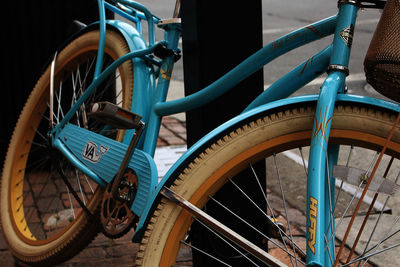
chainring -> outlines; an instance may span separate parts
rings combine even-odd
[[[110,238],[119,238],[128,233],[137,220],[137,216],[130,209],[137,191],[138,183],[138,179],[136,174],[133,170],[128,168],[123,175],[117,192],[121,195],[129,196],[128,200],[119,200],[114,198],[111,189],[113,183],[109,183],[106,188],[102,201],[100,218],[104,235]]]

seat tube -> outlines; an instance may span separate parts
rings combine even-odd
[[[310,149],[307,186],[307,266],[332,266],[335,260],[334,249],[334,238],[330,238],[334,228],[334,221],[330,211],[334,209],[334,179],[331,175],[331,170],[334,164],[336,164],[338,153],[338,146],[328,146],[329,137],[335,102],[337,94],[344,91],[345,83],[345,78],[348,73],[348,65],[357,11],[355,1],[347,0],[339,1],[339,9],[338,22],[336,27],[330,63],[328,70],[329,75],[322,86],[315,113]]]
[[[143,150],[151,155],[154,155],[157,143],[157,139],[159,132],[162,117],[154,111],[154,105],[157,103],[162,103],[166,100],[172,73],[175,61],[175,56],[170,56],[162,61],[162,65],[160,69],[160,75],[158,79],[154,97],[153,102],[153,107],[150,113],[149,121],[147,127],[146,137],[144,141]],[[166,42],[167,40],[167,48],[173,50],[171,51],[177,52],[178,45],[181,34],[181,27],[180,22],[174,23],[162,26],[166,28],[165,37]]]

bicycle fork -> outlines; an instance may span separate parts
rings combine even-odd
[[[317,105],[311,141],[308,171],[307,194],[307,266],[329,266],[333,265],[334,259],[334,245],[335,239],[331,237],[334,232],[334,219],[331,211],[334,211],[334,194],[335,178],[330,175],[333,167],[336,163],[339,150],[337,145],[328,145],[328,141],[337,91],[335,88],[343,88],[344,84],[345,74],[341,72],[336,72],[330,74],[322,87],[320,97]]]
[[[353,37],[354,27],[357,11],[357,7],[347,1],[340,3],[339,9],[338,22],[336,27],[330,64],[328,71],[329,75],[322,86],[316,109],[310,149],[308,172],[307,187],[307,266],[332,266],[335,261],[335,255],[334,246],[335,238],[332,236],[335,230],[333,213],[334,209],[334,193],[335,179],[332,175],[332,168],[337,162],[339,147],[335,145],[328,145],[329,137],[335,104],[336,97],[338,93],[343,93],[345,85],[345,78],[348,73],[348,66],[351,46]]]

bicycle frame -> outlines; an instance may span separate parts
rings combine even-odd
[[[80,106],[103,80],[127,60],[135,60],[135,62],[152,62],[158,70],[148,67],[158,78],[156,86],[153,80],[148,81],[141,77],[137,77],[139,86],[133,90],[133,98],[132,111],[142,116],[147,127],[131,160],[132,167],[138,172],[139,180],[138,199],[132,204],[132,211],[140,217],[134,239],[138,240],[160,189],[171,177],[183,162],[212,135],[228,127],[239,119],[235,119],[218,128],[215,133],[208,135],[184,155],[169,171],[154,191],[158,179],[153,159],[162,116],[173,114],[201,106],[217,98],[272,60],[291,50],[327,36],[334,34],[333,43],[295,68],[272,85],[255,99],[238,118],[249,116],[263,107],[270,107],[272,102],[285,98],[328,70],[329,74],[322,87],[318,99],[310,152],[308,174],[307,211],[307,264],[314,266],[333,266],[333,241],[323,233],[332,232],[334,224],[329,212],[325,212],[333,209],[334,177],[330,177],[331,170],[337,159],[338,150],[336,146],[328,147],[331,120],[336,99],[341,97],[338,93],[344,93],[346,71],[349,61],[351,43],[356,17],[357,7],[351,3],[346,2],[340,5],[338,14],[292,32],[265,46],[216,81],[195,94],[173,101],[165,102],[174,63],[173,55],[159,61],[148,58],[161,43],[173,51],[177,51],[180,34],[180,25],[176,22],[164,24],[165,40],[155,43],[154,25],[160,21],[143,6],[130,0],[117,0],[123,10],[118,9],[102,0],[98,0],[100,17],[100,40],[94,80],[59,124],[51,130],[53,146],[59,149],[75,166],[103,187],[113,179],[134,131],[127,131],[123,144],[92,133],[87,136],[120,152],[115,157],[113,166],[107,165],[109,172],[105,174],[98,170],[98,166],[88,164],[78,157],[87,139],[83,140],[74,148],[63,141],[75,133],[83,134],[85,130],[80,130],[67,124],[70,119]],[[130,52],[114,62],[102,71],[102,62],[106,31],[105,8],[122,15],[137,24],[139,32],[141,32],[141,20],[145,19],[149,25],[149,40],[146,48]],[[273,102],[277,105],[294,103],[298,101],[310,101],[310,97]],[[388,106],[387,102],[380,100],[359,98],[355,101],[368,101],[376,105]],[[144,93],[144,88],[151,88],[149,95]],[[332,241],[326,249],[325,238]],[[390,108],[399,109],[395,104]],[[141,163],[136,163],[139,158]],[[111,164],[109,160],[106,164]]]

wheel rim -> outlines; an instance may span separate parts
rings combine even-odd
[[[275,153],[277,154],[283,150],[290,148],[296,148],[299,144],[308,142],[311,135],[311,131],[304,131],[283,136],[267,141],[240,154],[226,163],[204,182],[200,188],[188,199],[191,203],[198,207],[202,207],[219,188],[227,182],[226,177],[230,177],[244,168],[250,163],[255,162],[267,154]],[[162,253],[161,262],[161,266],[170,266],[174,264],[179,251],[181,241],[186,237],[186,232],[180,229],[188,229],[193,221],[192,215],[186,212],[181,212],[171,230]],[[346,139],[347,144],[354,141],[356,145],[365,146],[367,143],[370,149],[379,149],[384,143],[386,139],[368,134],[363,134],[358,132],[346,130],[336,130],[332,129],[330,139],[332,143],[342,143]],[[398,156],[400,149],[399,145],[395,143],[391,143],[390,148],[392,154],[395,150]],[[287,257],[280,260],[289,265],[294,263],[294,258],[291,262]],[[301,255],[297,257],[300,259]]]
[[[57,171],[58,165],[62,165],[64,171],[80,198],[91,212],[95,211],[101,199],[102,189],[76,169],[63,158],[60,153],[51,148],[50,141],[47,137],[49,120],[48,115],[48,83],[37,98],[37,103],[33,103],[34,112],[25,120],[30,123],[25,126],[15,150],[9,186],[9,199],[12,223],[16,233],[25,242],[32,245],[41,245],[52,242],[57,239],[80,222],[83,218],[88,216],[77,203],[70,191],[65,185]],[[57,66],[55,78],[56,92],[54,98],[54,122],[58,123],[66,113],[71,104],[75,101],[90,82],[93,76],[95,62],[96,46],[88,46],[85,50],[81,50],[62,66]],[[119,141],[124,134],[113,129],[107,129],[102,125],[87,118],[84,114],[87,110],[90,102],[105,100],[121,105],[126,105],[127,100],[123,101],[120,87],[125,78],[120,76],[118,72],[111,78],[121,80],[114,89],[114,84],[109,81],[104,82],[77,113],[70,122],[75,124],[106,135]],[[111,50],[106,48],[105,66],[113,59],[119,57]],[[50,159],[52,163],[44,163]],[[64,98],[69,100],[61,102]]]

